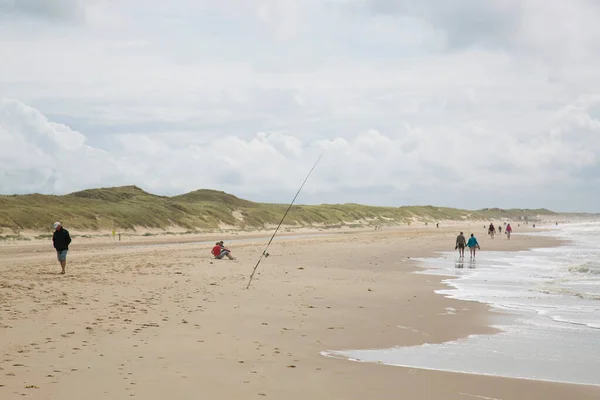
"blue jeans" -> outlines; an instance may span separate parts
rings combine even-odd
[[[216,258],[218,259],[222,259],[225,256],[231,252],[227,250],[223,250]]]

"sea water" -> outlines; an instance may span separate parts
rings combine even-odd
[[[515,317],[496,318],[501,333],[488,335],[472,335],[467,338],[443,343],[385,349],[334,351],[322,352],[326,356],[347,358],[354,361],[371,362],[426,369],[571,383],[600,385],[600,245],[600,223],[580,223],[560,227],[538,234],[553,236],[569,240],[566,246],[517,252],[478,252],[476,260],[471,261],[467,252],[464,262],[454,253],[442,253],[441,257],[420,260],[428,269],[417,273],[433,274],[453,277],[444,281],[449,287],[437,292],[451,298],[486,303],[499,313],[509,313]],[[513,234],[511,240],[519,240],[519,235]]]

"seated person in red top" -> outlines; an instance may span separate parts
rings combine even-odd
[[[236,259],[231,255],[231,251],[228,248],[224,247],[223,241],[221,241],[216,243],[211,252],[216,259],[221,259],[226,256],[230,259],[232,260]]]

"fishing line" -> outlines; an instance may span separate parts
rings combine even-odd
[[[326,148],[321,154],[313,166],[304,180],[298,191],[289,205],[280,222],[266,246],[258,261],[253,270],[246,288],[247,289],[249,288],[258,267],[264,256],[268,256],[267,250],[272,241],[277,233],[284,220],[294,203],[296,199],[318,163],[324,155]]]

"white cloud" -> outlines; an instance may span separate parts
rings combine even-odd
[[[375,130],[366,131],[349,138],[304,142],[286,133],[257,133],[248,141],[234,136],[217,137],[201,142],[192,134],[173,137],[166,135],[118,135],[112,151],[108,152],[89,145],[85,136],[63,125],[50,121],[37,111],[17,101],[4,99],[0,101],[0,140],[4,143],[0,157],[0,166],[5,173],[0,190],[5,193],[38,191],[58,193],[89,187],[134,183],[155,192],[173,194],[205,187],[223,189],[257,198],[264,192],[277,194],[277,200],[281,200],[294,191],[313,161],[326,148],[326,154],[311,181],[309,192],[322,194],[324,198],[351,201],[353,192],[375,187],[393,191],[390,197],[425,186],[432,193],[450,190],[469,190],[472,185],[481,191],[526,189],[551,184],[569,183],[581,168],[598,165],[600,122],[590,117],[585,110],[600,103],[599,98],[585,98],[557,112],[553,130],[520,139],[475,123],[461,136],[448,129],[406,128],[402,135],[394,137]],[[377,193],[372,196],[372,203],[390,204]]]
[[[3,172],[0,187],[2,193],[44,192],[49,193],[61,193],[90,185],[100,185],[119,176],[113,169],[116,160],[105,151],[87,145],[85,136],[64,125],[51,122],[38,111],[16,100],[0,98],[0,140],[3,144],[0,150],[0,168]]]
[[[287,201],[324,147],[330,148],[305,191],[306,202],[358,201],[381,204],[424,203],[475,207],[494,206],[546,206],[570,210],[573,205],[564,193],[580,193],[584,198],[576,206],[598,210],[588,191],[600,167],[598,45],[600,41],[599,6],[586,0],[550,5],[539,0],[483,2],[464,0],[449,5],[440,0],[416,2],[374,0],[322,1],[229,0],[224,2],[181,0],[158,2],[96,0],[88,2],[54,2],[52,8],[10,10],[0,1],[0,54],[7,55],[0,66],[0,136],[1,191],[61,193],[86,187],[135,183],[158,193],[178,193],[202,187],[218,188],[260,200]],[[47,20],[31,30],[31,15]]]

